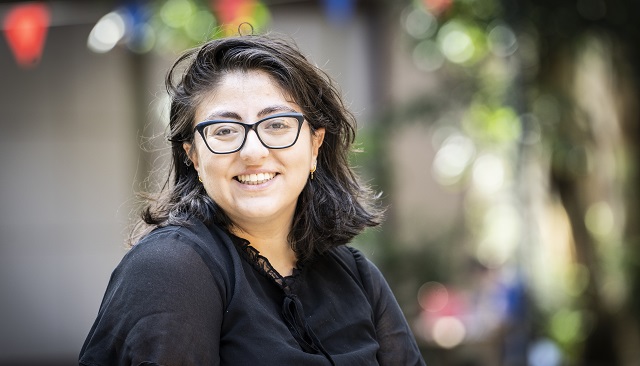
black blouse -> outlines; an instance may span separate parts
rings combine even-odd
[[[112,275],[96,319],[81,350],[79,365],[306,365],[425,365],[414,338],[393,295],[379,270],[358,251],[347,246],[340,246],[315,259],[301,265],[291,276],[283,277],[245,240],[231,235],[216,227],[209,228],[194,220],[188,227],[172,226],[155,230],[136,245],[126,254]]]

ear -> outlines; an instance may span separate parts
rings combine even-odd
[[[323,142],[325,134],[325,128],[323,127],[315,130],[311,137],[312,141],[312,156],[314,163],[317,159],[318,153],[319,153],[319,149]]]
[[[190,143],[186,142],[183,143],[183,148],[185,152],[188,157],[192,162],[194,164],[194,168],[198,171],[199,171],[199,161],[197,152],[194,145]]]

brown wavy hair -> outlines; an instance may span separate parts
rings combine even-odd
[[[308,181],[298,199],[292,230],[289,235],[289,241],[299,260],[304,261],[333,247],[347,243],[366,228],[380,224],[382,214],[370,189],[361,183],[349,165],[348,156],[355,138],[356,124],[354,116],[347,110],[335,85],[326,73],[308,61],[293,42],[269,35],[248,35],[213,40],[183,54],[169,70],[165,79],[166,87],[171,99],[168,139],[171,143],[171,167],[163,187],[155,198],[151,198],[143,210],[137,227],[144,232],[168,225],[186,225],[190,217],[194,216],[209,226],[213,224],[229,229],[233,224],[228,217],[206,193],[183,148],[183,142],[194,142],[194,121],[196,109],[205,96],[213,90],[228,72],[260,70],[269,74],[299,105],[313,132],[319,128],[325,128],[325,137],[319,151],[314,179]]]

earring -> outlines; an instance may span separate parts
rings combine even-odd
[[[316,170],[316,166],[315,163],[313,167],[310,171],[310,179],[313,180],[314,178],[314,173]]]
[[[203,183],[201,182],[203,182],[201,177],[200,176],[199,174],[198,177],[199,182]]]
[[[192,163],[192,162],[188,156],[186,158],[185,156],[184,162],[187,167],[191,165]]]

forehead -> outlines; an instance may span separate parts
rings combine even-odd
[[[255,118],[257,112],[267,106],[281,104],[299,110],[298,105],[286,90],[282,88],[275,78],[262,70],[251,70],[247,71],[232,71],[225,74],[214,87],[205,93],[198,103],[196,111],[196,121],[202,120],[208,116],[221,111],[232,112],[239,114],[244,118]]]

